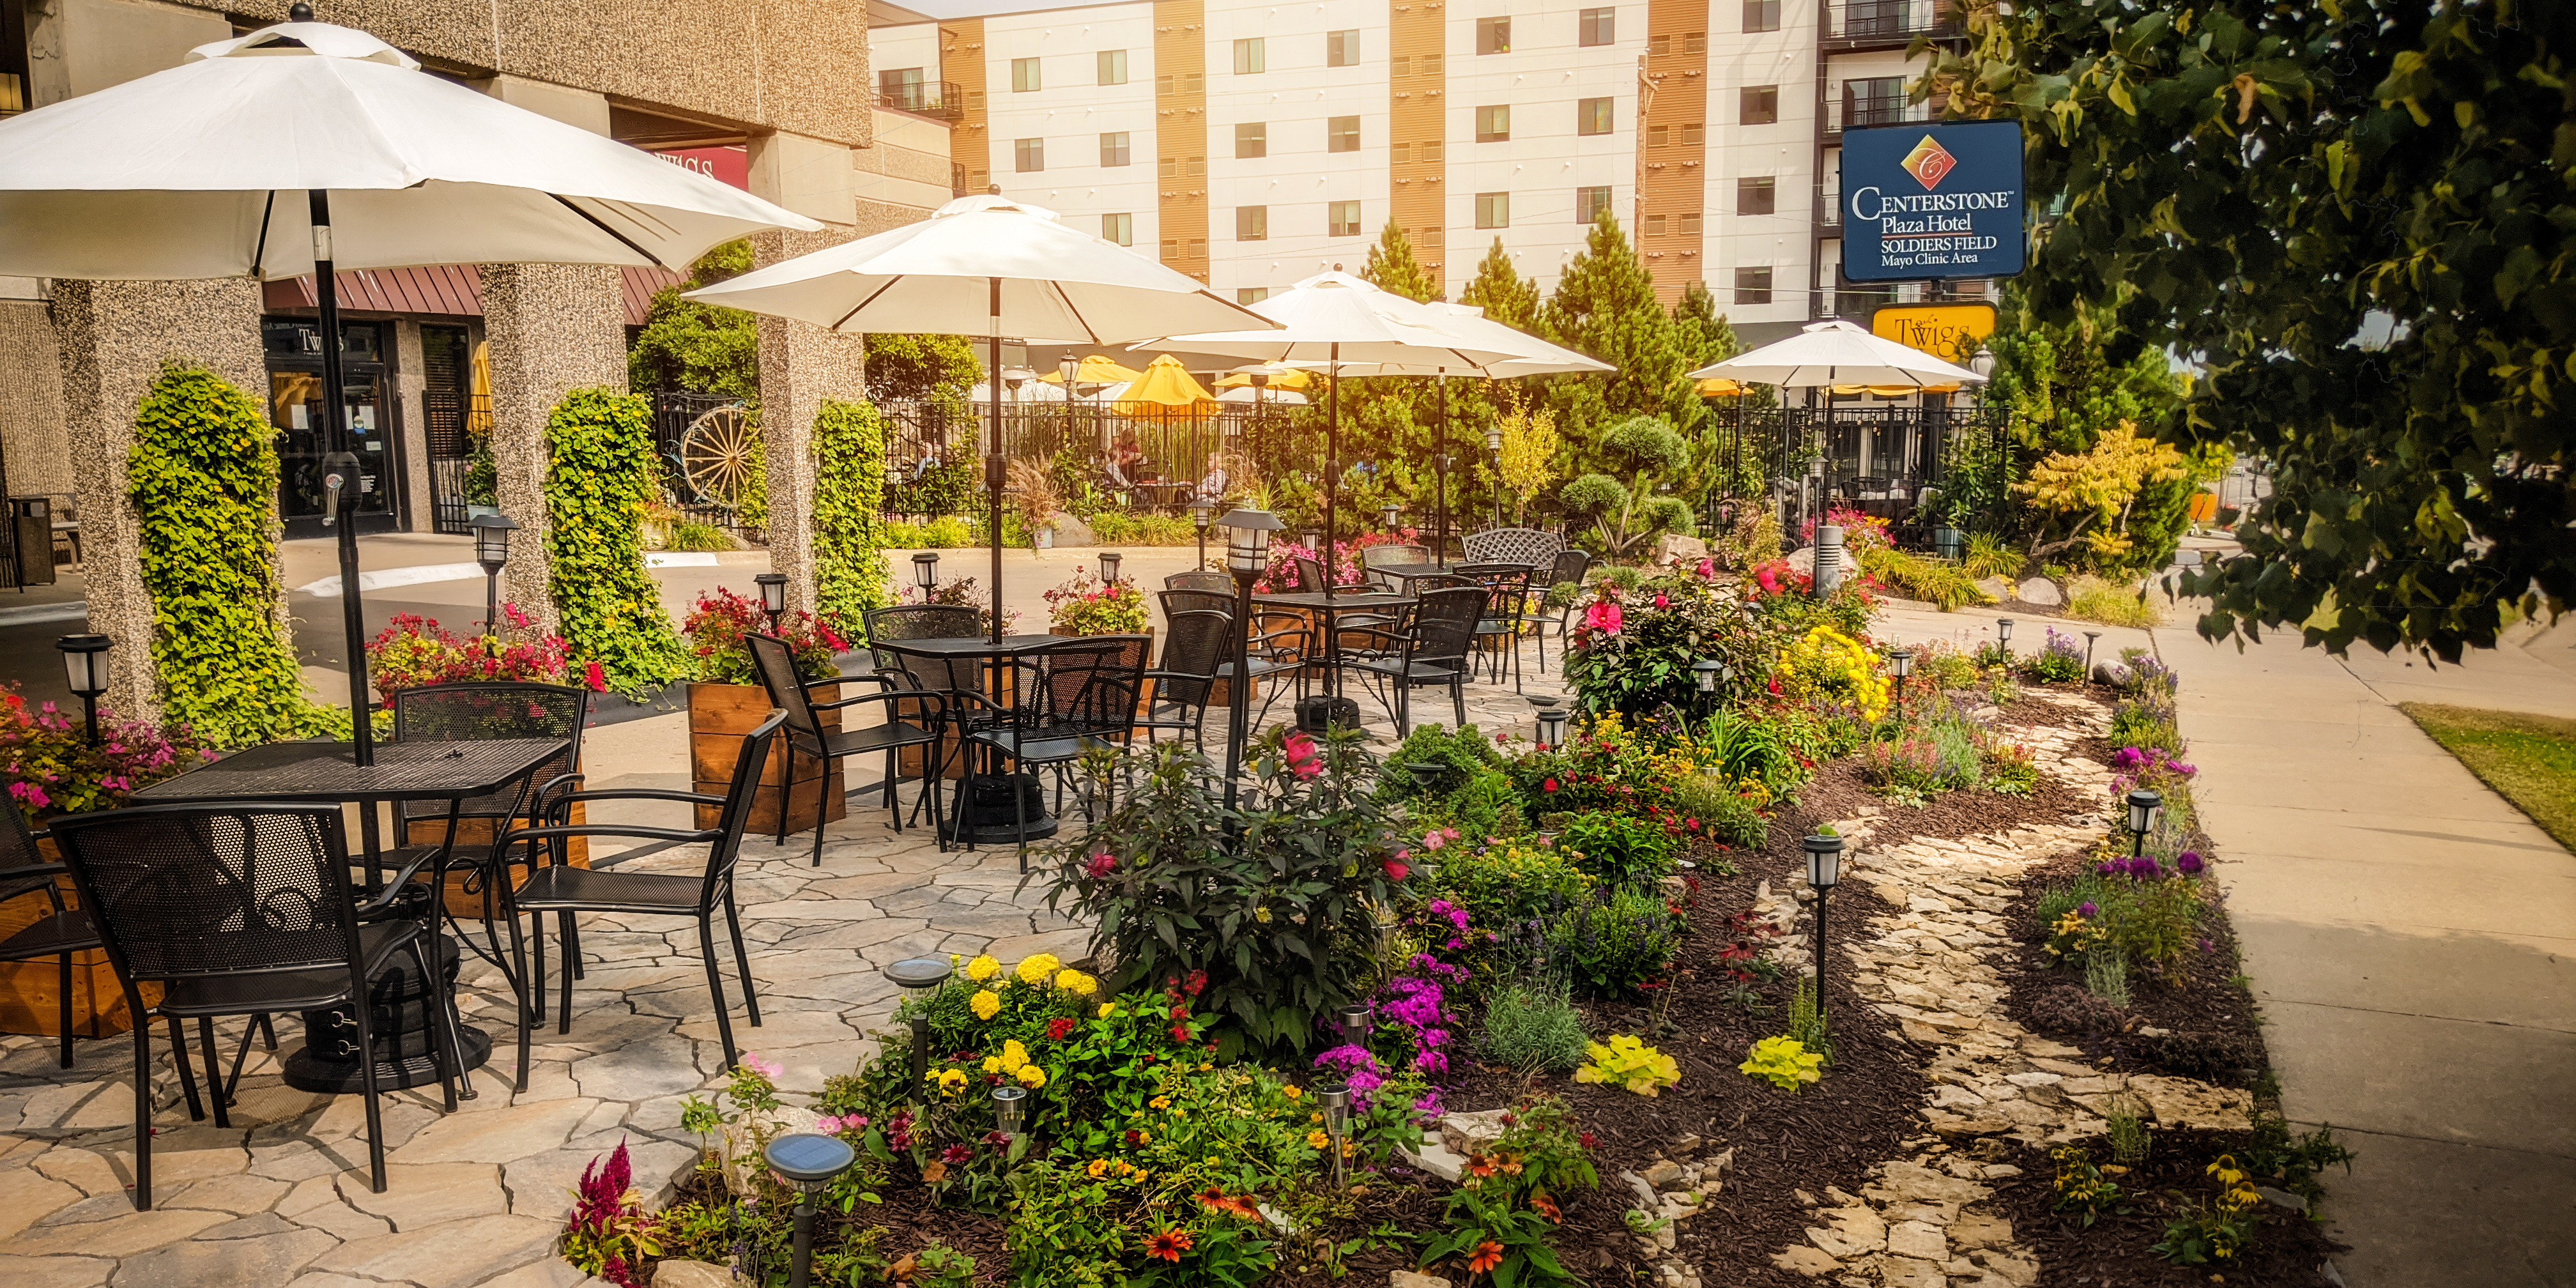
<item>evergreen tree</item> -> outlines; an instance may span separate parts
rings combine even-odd
[[[1616,420],[1639,415],[1662,416],[1694,442],[1705,418],[1686,373],[1693,369],[1674,320],[1660,304],[1652,280],[1614,216],[1605,210],[1596,220],[1583,251],[1570,261],[1537,318],[1542,335],[1617,367],[1616,372],[1555,378],[1548,392],[1568,448],[1559,473],[1568,477],[1585,472],[1598,455],[1601,434]]]
[[[1536,321],[1541,298],[1536,282],[1520,276],[1498,236],[1460,296],[1461,303],[1482,307],[1487,318],[1518,329],[1530,329]]]
[[[1679,343],[1685,355],[1685,371],[1696,370],[1733,356],[1742,348],[1726,317],[1718,312],[1715,298],[1703,281],[1693,281],[1686,288],[1672,313]]]
[[[1383,228],[1379,242],[1370,249],[1359,277],[1380,288],[1419,302],[1425,302],[1441,298],[1440,283],[1415,257],[1409,241],[1401,227],[1391,220]]]
[[[758,401],[759,383],[756,318],[750,312],[681,299],[681,293],[717,283],[749,271],[753,266],[750,242],[737,240],[714,247],[693,263],[688,280],[655,293],[629,356],[629,386],[636,391],[673,389]]]

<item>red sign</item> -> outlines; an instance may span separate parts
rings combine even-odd
[[[720,146],[671,150],[656,153],[661,159],[739,189],[748,190],[747,149],[741,146]]]

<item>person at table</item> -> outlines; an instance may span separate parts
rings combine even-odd
[[[1117,437],[1107,457],[1106,472],[1112,490],[1129,495],[1131,502],[1140,484],[1151,476],[1148,459],[1142,451],[1132,430],[1123,430]]]

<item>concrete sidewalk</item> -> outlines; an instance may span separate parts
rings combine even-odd
[[[2158,633],[2161,656],[2182,673],[2184,730],[2202,774],[2196,796],[2213,840],[2289,1118],[2300,1124],[2330,1123],[2357,1156],[2350,1175],[2330,1174],[2324,1214],[2353,1250],[2338,1265],[2353,1287],[2576,1285],[2576,858],[2475,778],[2395,708],[2400,700],[2576,715],[2576,677],[2513,646],[2475,655],[2459,668],[2362,653],[2343,663],[2284,634],[2240,651],[2170,628]]]

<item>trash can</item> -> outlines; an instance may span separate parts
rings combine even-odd
[[[14,556],[16,584],[20,587],[54,584],[56,580],[51,513],[51,498],[43,495],[10,498],[10,537]]]

